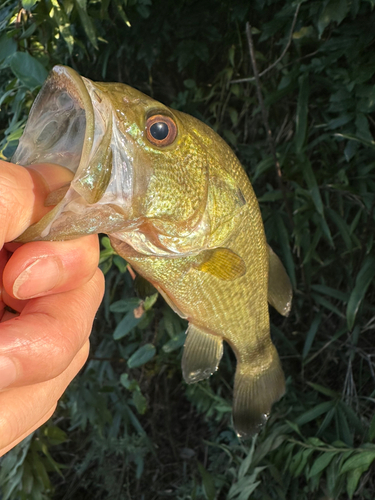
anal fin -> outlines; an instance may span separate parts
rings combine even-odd
[[[249,363],[239,362],[236,371],[234,388],[233,417],[234,426],[238,436],[244,438],[249,437],[259,432],[268,419],[273,403],[279,400],[285,394],[285,382],[284,375],[276,349],[272,346],[272,353],[271,362],[266,369],[261,368],[258,373],[254,369],[254,365]]]
[[[269,271],[268,294],[268,301],[281,315],[287,316],[290,312],[292,301],[292,287],[288,276],[283,265],[277,255],[273,251],[270,246],[268,246],[269,254]]]
[[[210,334],[190,323],[187,332],[187,338],[184,347],[182,362],[182,368],[184,380],[188,383],[194,383],[207,378],[214,373],[217,369],[223,353],[223,341],[221,337]]]

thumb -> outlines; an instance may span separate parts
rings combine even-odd
[[[72,172],[65,168],[55,164],[36,164],[27,168],[14,164],[0,160],[0,249],[3,247],[4,243],[12,241],[25,231],[30,225],[40,220],[53,207],[45,207],[44,202],[48,194],[71,181],[73,177]]]

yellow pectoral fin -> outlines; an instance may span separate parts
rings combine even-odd
[[[184,380],[188,383],[194,383],[207,378],[213,374],[217,369],[223,353],[223,341],[221,337],[207,333],[193,324],[189,323],[182,361],[182,368]]]
[[[199,254],[199,263],[193,267],[198,270],[210,274],[221,280],[233,280],[242,276],[246,273],[246,267],[245,263],[241,257],[231,250],[224,248],[218,248],[210,250],[205,250]]]
[[[292,287],[288,276],[283,265],[280,260],[270,247],[268,245],[269,255],[269,270],[268,293],[268,301],[281,315],[287,316],[290,312],[292,301]]]

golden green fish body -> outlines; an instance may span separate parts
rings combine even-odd
[[[45,161],[58,163],[71,169],[75,175],[66,193],[61,194],[54,209],[38,223],[28,229],[21,238],[24,242],[36,239],[66,239],[93,232],[108,232],[115,250],[157,288],[176,312],[189,321],[182,366],[185,380],[189,383],[208,377],[217,369],[222,353],[224,339],[233,349],[237,359],[234,393],[234,425],[239,435],[248,435],[258,431],[267,418],[272,405],[284,392],[284,378],[277,353],[270,338],[268,301],[283,314],[290,312],[291,288],[283,266],[267,244],[258,204],[249,180],[234,154],[222,139],[208,127],[195,118],[170,109],[126,85],[95,83],[80,77],[68,68],[56,67],[43,88],[30,114],[29,121],[14,158],[17,163],[27,164]]]

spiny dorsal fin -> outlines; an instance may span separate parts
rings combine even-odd
[[[290,312],[292,301],[292,287],[289,278],[281,261],[273,251],[270,246],[268,246],[269,254],[269,270],[268,293],[268,301],[281,315],[287,316]]]
[[[221,337],[207,333],[193,324],[189,323],[182,361],[182,369],[184,380],[188,383],[194,383],[207,378],[213,374],[217,369],[223,353],[223,342]]]
[[[196,269],[202,272],[208,273],[216,277],[221,280],[233,280],[242,276],[246,273],[246,267],[245,263],[241,257],[231,250],[224,248],[218,248],[210,250],[206,250],[200,253],[200,263],[195,266]]]

